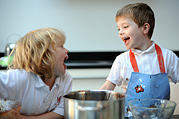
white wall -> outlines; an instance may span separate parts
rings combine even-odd
[[[169,49],[174,50],[179,50],[178,43],[179,45],[179,25],[178,21],[179,17],[178,11],[179,13],[179,0],[129,0],[27,0],[0,0],[0,52],[4,52],[5,46],[7,42],[15,42],[18,38],[18,36],[8,38],[9,35],[16,33],[22,36],[28,32],[35,29],[46,27],[54,27],[61,28],[66,33],[67,39],[66,47],[71,51],[110,51],[127,50],[122,42],[118,37],[118,33],[115,21],[115,15],[118,9],[129,3],[140,2],[145,2],[151,6],[155,13],[156,19],[156,25],[154,34],[152,39],[162,46]]]

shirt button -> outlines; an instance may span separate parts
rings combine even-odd
[[[147,64],[149,62],[145,61],[144,60],[144,64]]]
[[[47,101],[46,104],[50,104],[50,101]]]

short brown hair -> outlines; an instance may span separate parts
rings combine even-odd
[[[116,15],[116,19],[122,17],[130,17],[138,26],[139,27],[143,26],[146,22],[147,23],[150,25],[149,34],[148,32],[148,37],[151,38],[152,36],[155,24],[155,19],[153,10],[146,4],[144,3],[135,3],[133,4],[129,4],[125,6],[121,9],[117,11]]]

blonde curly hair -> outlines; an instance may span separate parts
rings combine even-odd
[[[65,43],[66,39],[64,32],[61,30],[53,28],[42,28],[44,29],[40,29],[32,31],[28,33],[23,37],[19,39],[16,43],[14,48],[11,53],[10,56],[13,56],[13,60],[11,62],[8,66],[9,69],[24,69],[29,72],[32,72],[38,75],[42,78],[51,78],[54,74],[55,58],[54,54],[56,49],[55,48],[56,45],[59,44],[59,43],[63,45]]]

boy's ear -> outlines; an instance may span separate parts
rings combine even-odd
[[[146,22],[143,26],[142,30],[144,34],[148,34],[150,27],[151,26],[147,23]]]

